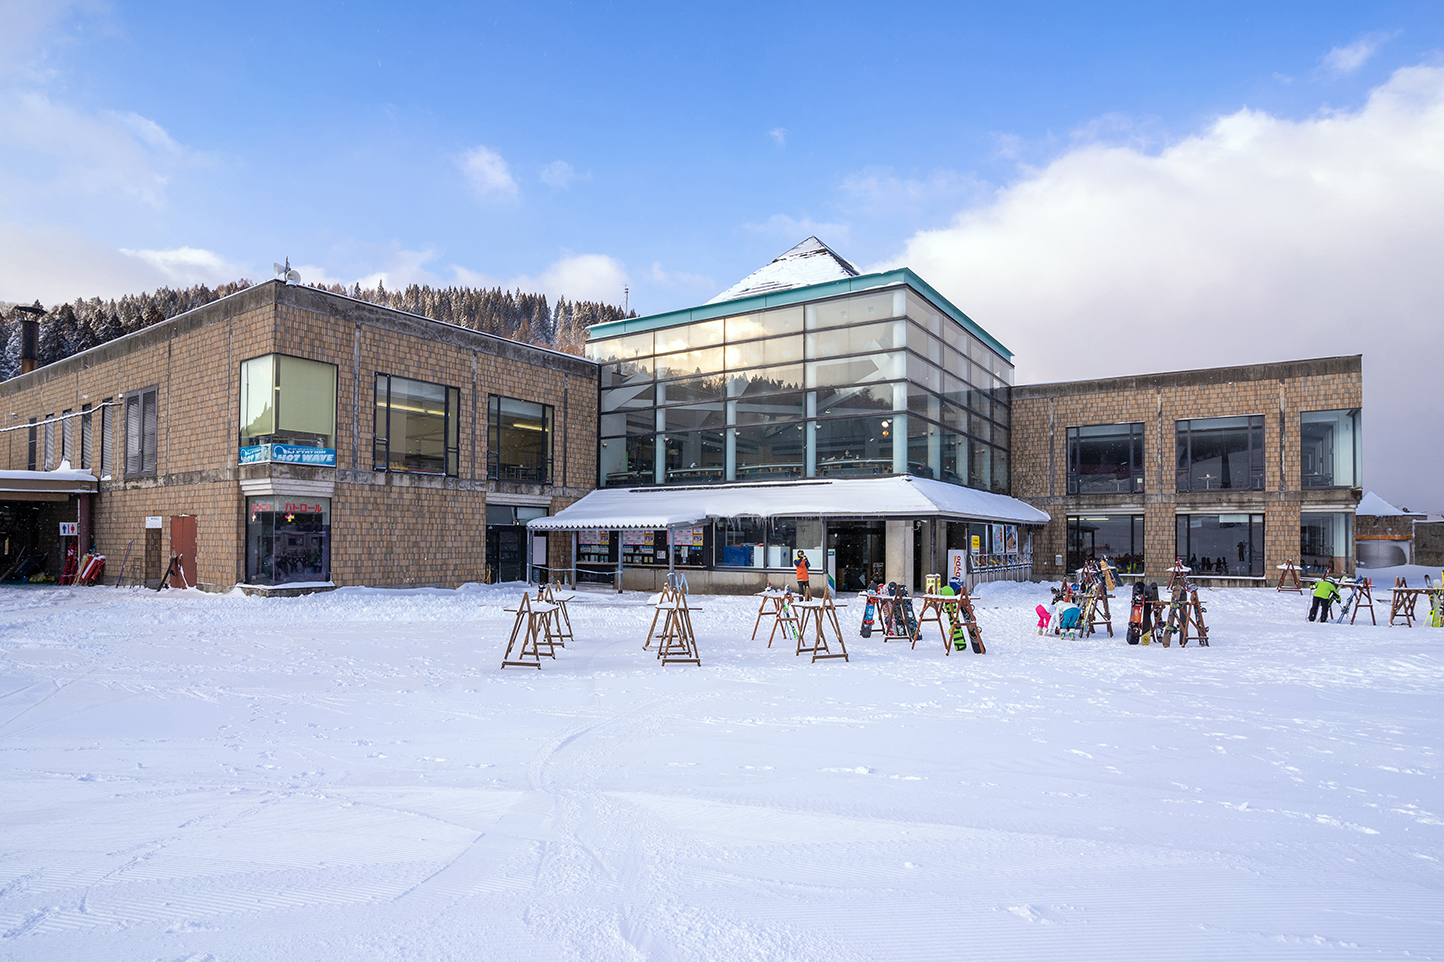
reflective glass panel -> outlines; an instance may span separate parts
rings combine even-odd
[[[1264,483],[1263,419],[1260,415],[1215,418],[1176,421],[1177,491],[1234,490],[1262,489]]]
[[[1358,469],[1361,446],[1358,409],[1302,413],[1301,418],[1301,484],[1303,488],[1326,487],[1352,487],[1361,485]]]
[[[1068,494],[1135,493],[1144,491],[1143,460],[1143,422],[1107,425],[1072,427],[1067,428]],[[1005,437],[1006,431],[998,429]]]
[[[851,477],[890,474],[892,470],[892,417],[866,417],[818,420],[814,428],[817,455],[816,472],[818,477]]]
[[[803,422],[742,426],[735,428],[736,464],[736,480],[743,481],[801,477],[803,471],[804,441]]]
[[[1089,561],[1101,561],[1105,558],[1123,574],[1141,574],[1144,569],[1144,515],[1090,515],[1068,517],[1067,570],[1076,571]]]
[[[1263,573],[1264,516],[1260,514],[1181,515],[1176,516],[1176,553],[1193,571],[1193,576],[1242,576],[1261,577]]]
[[[617,438],[603,439],[600,443],[600,470],[603,486],[627,486],[652,484],[654,480],[654,435],[648,434]]]

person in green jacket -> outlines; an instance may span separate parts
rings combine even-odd
[[[1330,609],[1333,602],[1341,597],[1338,587],[1331,577],[1325,577],[1317,582],[1313,592],[1312,603],[1309,614],[1309,621],[1313,622],[1317,619],[1321,622],[1328,622],[1330,615]]]

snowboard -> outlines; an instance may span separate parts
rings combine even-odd
[[[901,609],[901,618],[908,637],[912,637],[916,634],[917,628],[916,615],[912,604],[912,600],[905,587],[898,585],[896,589]]]
[[[873,624],[876,613],[876,586],[866,586],[866,602],[860,634],[864,638],[870,637],[873,629]]]
[[[1134,583],[1132,591],[1132,608],[1126,635],[1127,643],[1131,645],[1139,645],[1143,632],[1145,587],[1142,582]]]

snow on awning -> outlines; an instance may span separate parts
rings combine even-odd
[[[1041,525],[1047,523],[1050,515],[1015,498],[922,478],[895,476],[875,479],[849,479],[663,488],[602,489],[592,492],[555,515],[528,521],[528,528],[535,531],[563,531],[609,529],[659,530],[671,526],[697,524],[720,517],[835,516],[891,518],[937,518]]]
[[[68,468],[49,471],[12,470],[0,470],[0,500],[5,500],[8,494],[11,500],[18,496],[23,499],[47,499],[75,493],[96,493],[98,486],[96,477],[87,470],[72,470]]]

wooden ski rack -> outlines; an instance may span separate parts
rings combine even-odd
[[[658,614],[663,616],[662,631],[657,635],[658,645],[656,656],[663,665],[678,663],[702,664],[691,620],[691,613],[694,609],[690,607],[685,585],[677,584],[664,589],[660,598],[656,603]]]
[[[1289,591],[1304,594],[1303,588],[1299,575],[1299,571],[1291,559],[1284,564],[1276,566],[1280,571],[1276,588],[1277,592]]]
[[[824,659],[841,658],[845,661],[850,661],[845,645],[836,608],[847,606],[837,604],[830,589],[824,588],[822,597],[817,599],[807,598],[789,605],[800,614],[795,654],[811,653],[811,663]],[[826,637],[829,628],[835,633],[838,650],[833,652]],[[813,628],[813,638],[810,645],[806,643],[809,623]]]
[[[1099,581],[1089,590],[1087,598],[1083,606],[1083,637],[1092,636],[1099,624],[1106,626],[1110,638],[1114,636],[1109,605],[1110,596],[1104,583]]]
[[[545,655],[554,659],[556,647],[561,645],[552,632],[553,616],[558,606],[541,602],[533,602],[528,591],[524,593],[517,607],[504,609],[508,613],[516,612],[516,620],[503,658],[502,669],[509,666],[541,668],[541,657]],[[548,647],[546,653],[540,650],[542,646]],[[516,647],[519,639],[522,645]]]
[[[1361,579],[1339,586],[1353,588],[1356,592],[1351,599],[1350,624],[1354,624],[1360,610],[1367,608],[1370,612],[1371,622],[1377,627],[1377,623],[1372,600],[1372,584],[1370,579]]]
[[[1427,589],[1407,587],[1407,580],[1402,577],[1396,577],[1391,599],[1391,605],[1389,622],[1391,626],[1397,624],[1397,619],[1402,618],[1407,627],[1412,627],[1414,621],[1417,617],[1415,611],[1419,597],[1428,593]]]

